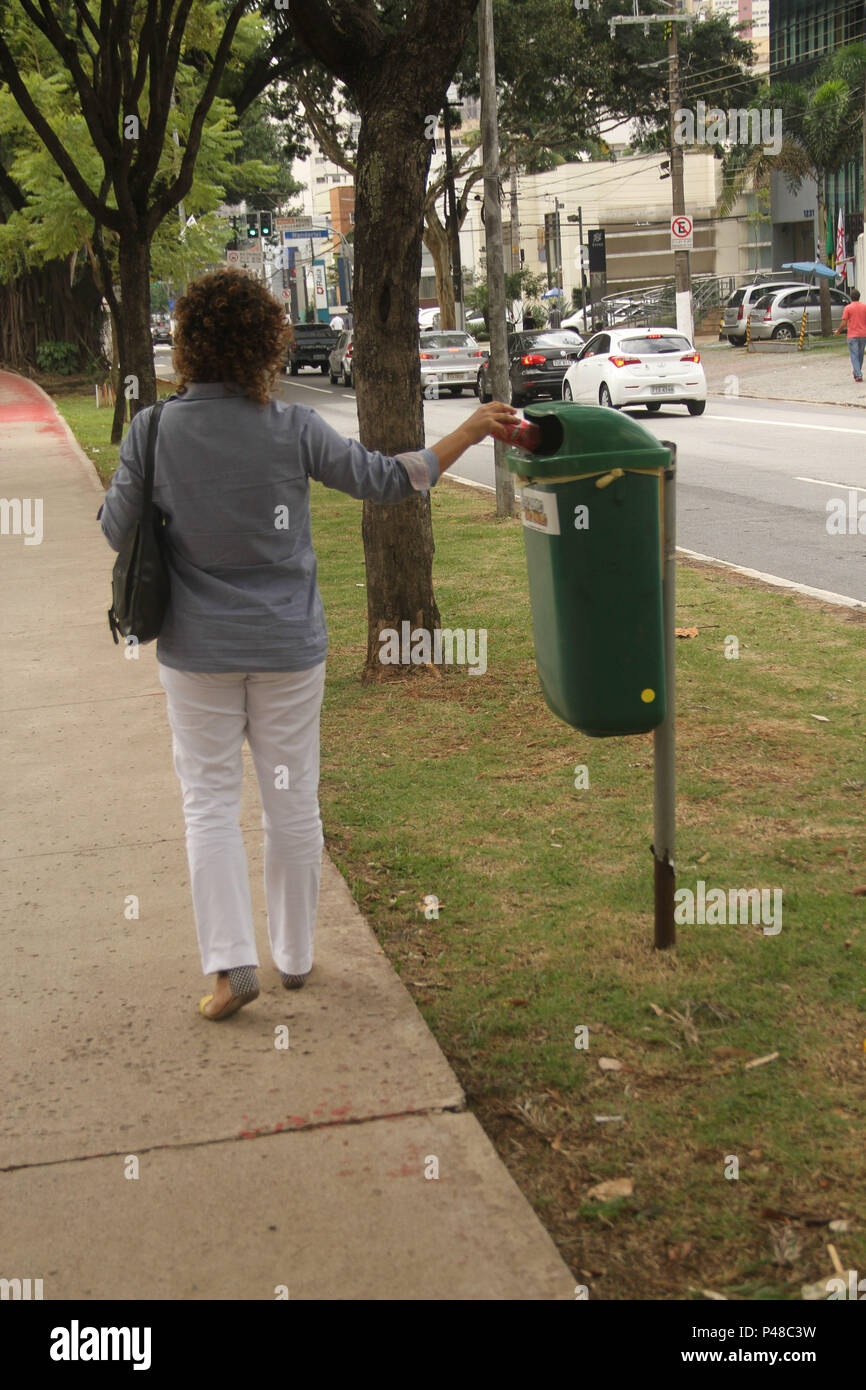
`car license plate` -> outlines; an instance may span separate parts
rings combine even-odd
[[[443,379],[447,381],[456,381],[464,379],[464,372],[456,372],[452,371],[452,372],[445,373]]]
[[[672,394],[674,391],[674,385],[652,385],[650,389],[652,394],[662,395],[665,394]]]

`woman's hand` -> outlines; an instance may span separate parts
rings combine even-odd
[[[518,423],[522,417],[513,407],[494,401],[480,407],[461,424],[458,429],[431,447],[440,462],[440,475],[470,447],[491,434],[501,431],[500,438],[504,437],[505,429]]]
[[[464,427],[472,434],[473,442],[478,442],[488,435],[501,436],[505,428],[517,424],[522,418],[518,411],[502,402],[493,401],[479,407],[464,423]]]

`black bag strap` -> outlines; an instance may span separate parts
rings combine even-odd
[[[154,477],[156,442],[160,417],[166,403],[164,399],[153,407],[150,414],[146,449],[144,472],[144,486],[141,517],[143,526],[147,526],[150,522],[152,513],[152,496]]]

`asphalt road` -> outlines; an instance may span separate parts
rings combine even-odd
[[[691,418],[682,407],[664,407],[652,418],[639,408],[629,412],[657,437],[677,444],[677,543],[686,550],[866,603],[866,414],[841,407],[711,396],[704,416]],[[297,377],[283,377],[277,391],[283,398],[312,406],[336,429],[350,438],[359,435],[354,392],[331,384],[326,377],[305,368]],[[426,438],[431,443],[453,430],[478,404],[468,393],[461,397],[425,401]],[[492,488],[494,482],[492,441],[470,448],[447,475]],[[854,534],[829,534],[828,503],[845,508],[845,526],[859,527]],[[157,349],[161,367],[171,361],[167,349]]]

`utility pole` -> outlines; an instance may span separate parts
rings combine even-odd
[[[484,167],[484,206],[490,338],[490,377],[492,397],[507,404],[510,396],[508,374],[504,263],[500,198],[500,175],[492,0],[479,0],[479,48],[481,79],[481,125]],[[505,443],[494,439],[497,515],[510,516],[514,514],[514,477],[504,463]]]
[[[663,23],[669,26],[668,41],[671,168],[673,217],[685,214],[683,159],[682,146],[674,139],[675,115],[681,101],[678,62],[678,23],[692,24],[696,18],[695,14],[641,15],[637,12],[638,0],[634,0],[634,14],[630,16],[611,16],[609,20],[610,36],[614,37],[616,27],[623,25],[641,25],[646,36],[652,23]],[[677,330],[693,340],[693,322],[689,259],[689,251],[674,250]],[[679,0],[663,0],[672,9],[679,9]]]
[[[673,137],[677,122],[676,114],[680,107],[680,89],[678,59],[678,28],[674,22],[670,27],[668,39],[672,204],[673,216],[685,214],[684,171],[683,146]],[[690,275],[690,258],[688,250],[678,250],[674,251],[677,330],[693,341],[694,331]]]
[[[465,329],[465,315],[463,301],[463,285],[462,266],[459,231],[459,219],[454,176],[451,137],[451,118],[447,93],[443,113],[443,122],[445,135],[447,223],[450,247],[455,306],[455,328],[461,330]],[[440,324],[444,329],[448,325]]]

